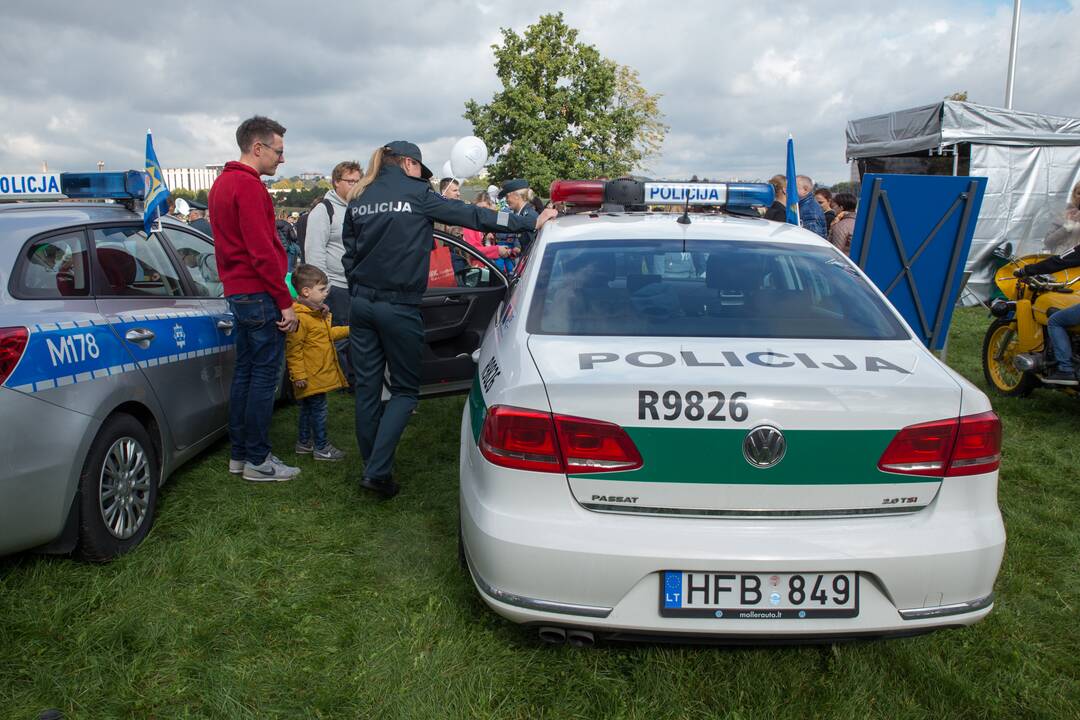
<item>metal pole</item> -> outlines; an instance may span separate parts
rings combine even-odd
[[[1016,59],[1018,47],[1019,26],[1021,7],[1021,0],[1014,0],[1014,8],[1011,37],[1005,97],[1005,109],[1012,109],[1013,105],[1013,95]]]

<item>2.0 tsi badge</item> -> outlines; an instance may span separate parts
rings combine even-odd
[[[749,432],[743,442],[743,454],[748,463],[755,467],[762,468],[769,468],[780,462],[786,453],[786,441],[781,431],[774,427],[764,425],[753,429]]]

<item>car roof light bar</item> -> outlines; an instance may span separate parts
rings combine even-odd
[[[583,206],[620,205],[624,207],[665,205],[678,206],[709,206],[727,208],[742,208],[769,207],[775,199],[773,187],[765,183],[715,183],[657,182],[628,179],[610,181],[558,180],[552,183],[550,190],[551,201]]]

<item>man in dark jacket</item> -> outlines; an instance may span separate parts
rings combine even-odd
[[[343,262],[352,298],[350,312],[350,345],[356,380],[356,438],[365,463],[361,486],[388,498],[400,491],[392,476],[394,455],[398,441],[418,400],[424,329],[419,306],[427,286],[433,239],[433,221],[490,232],[536,230],[557,213],[551,209],[533,220],[448,199],[434,191],[427,180],[431,175],[416,144],[396,140],[375,151],[366,175],[358,185],[358,195],[349,203],[342,234],[345,251]],[[384,366],[389,367],[391,396],[384,409],[381,401]]]
[[[1043,377],[1044,382],[1052,384],[1074,385],[1078,384],[1072,360],[1072,341],[1066,328],[1080,324],[1080,303],[1056,312],[1050,315],[1047,325],[1057,366],[1055,370]],[[1080,267],[1080,244],[1069,251],[1023,267],[1013,273],[1018,277],[1052,273],[1069,268]]]

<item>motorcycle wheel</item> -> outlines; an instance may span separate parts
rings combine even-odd
[[[1006,396],[1026,397],[1041,383],[1032,373],[1018,371],[1013,364],[1013,358],[1017,351],[1017,342],[1015,322],[1006,318],[998,318],[990,325],[985,334],[982,353],[982,360],[984,376],[987,383],[996,393]]]

